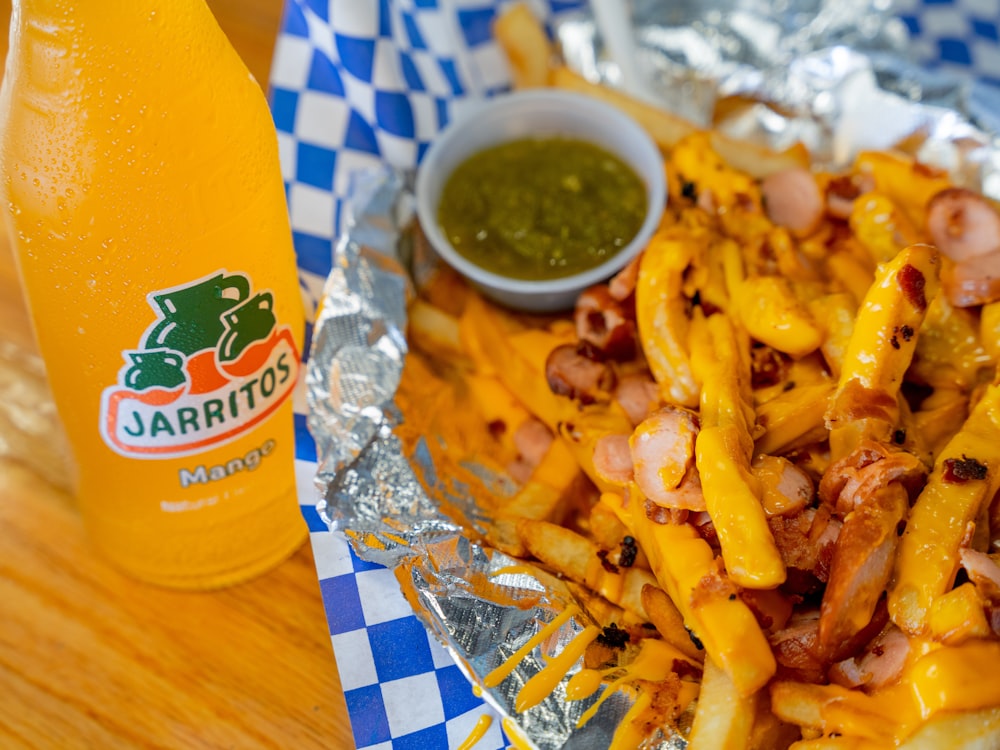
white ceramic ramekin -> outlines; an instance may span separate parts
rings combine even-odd
[[[442,131],[425,154],[417,173],[416,188],[417,213],[423,231],[439,255],[487,296],[508,307],[535,312],[547,312],[572,308],[578,294],[589,286],[609,278],[626,265],[648,242],[659,222],[666,202],[666,180],[662,156],[653,141],[637,123],[618,109],[590,97],[555,89],[535,89],[494,97],[466,112]],[[471,155],[486,148],[513,140],[558,136],[588,141],[609,151],[631,166],[644,182],[647,190],[647,210],[644,222],[630,243],[600,266],[563,278],[539,281],[513,279],[484,270],[454,250],[437,222],[438,205],[444,185],[455,168]]]

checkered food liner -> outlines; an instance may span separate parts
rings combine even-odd
[[[501,748],[509,744],[495,706],[506,706],[505,695],[477,696],[466,676],[485,672],[498,659],[496,630],[485,626],[457,645],[451,621],[467,592],[457,572],[474,564],[489,572],[505,562],[467,544],[454,523],[423,498],[414,497],[390,527],[381,523],[384,495],[412,480],[412,466],[401,459],[391,429],[397,417],[389,404],[406,342],[402,335],[408,284],[392,256],[404,243],[398,231],[410,216],[406,179],[437,131],[477,100],[504,90],[509,82],[504,61],[489,31],[501,3],[488,0],[288,0],[270,79],[271,103],[277,130],[304,296],[314,311],[324,299],[324,331],[317,333],[315,352],[337,339],[335,366],[310,367],[310,389],[328,389],[311,419],[324,447],[322,463],[307,427],[305,392],[296,394],[296,437],[302,511],[312,530],[317,570],[356,744],[362,748],[457,748],[488,721],[477,748]],[[907,4],[900,15],[929,61],[975,74],[994,72],[996,8],[987,0],[950,3]],[[607,59],[585,2],[533,2],[573,66],[593,79],[616,82],[616,66]],[[995,108],[1000,101],[973,77],[956,100],[954,77],[928,78],[904,69],[902,75],[881,69],[878,75],[918,99],[936,91],[952,97],[946,104],[958,106],[977,99]],[[551,581],[549,600],[524,617],[520,633],[526,635],[562,606],[565,597]],[[384,309],[374,320],[356,297],[358,286],[377,291]],[[537,577],[500,578],[505,587],[537,594]],[[419,557],[399,566],[403,551],[415,549],[447,566],[422,564]],[[554,748],[568,732],[544,728],[537,735]],[[636,2],[636,38],[644,38],[642,12],[658,4]],[[421,610],[434,635],[416,617],[400,589],[401,583]],[[959,41],[976,52],[955,60],[956,33],[964,30]],[[960,25],[942,23],[944,5],[966,20]],[[606,737],[582,736],[585,746],[606,746]],[[448,477],[438,477],[440,489],[458,491]],[[814,45],[812,60],[823,63],[823,47]],[[933,29],[938,42],[918,35]],[[451,643],[453,654],[441,647],[439,638]],[[352,226],[350,241],[340,230]],[[353,531],[353,547],[343,530]]]

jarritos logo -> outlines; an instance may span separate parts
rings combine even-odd
[[[100,433],[109,446],[124,456],[163,458],[182,456],[228,442],[268,418],[294,390],[300,358],[289,326],[277,326],[270,291],[253,292],[247,275],[222,271],[179,287],[149,293],[147,299],[158,317],[144,333],[137,349],[124,351],[125,366],[119,372],[117,384],[103,390]]]

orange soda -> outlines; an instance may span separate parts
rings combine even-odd
[[[292,394],[298,376],[304,321],[274,129],[265,98],[202,0],[14,0],[10,51],[0,97],[0,156],[3,204],[37,338],[60,416],[73,450],[79,506],[91,538],[109,559],[137,578],[181,588],[209,588],[234,583],[272,567],[300,546],[307,532],[295,496]]]

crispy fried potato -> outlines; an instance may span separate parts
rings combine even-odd
[[[549,74],[549,84],[554,87],[590,96],[610,104],[623,111],[639,123],[661,149],[669,148],[688,135],[699,130],[696,126],[684,119],[672,114],[661,108],[640,101],[618,90],[592,83],[564,66],[557,66]]]
[[[682,616],[666,592],[657,586],[650,585],[643,588],[641,596],[647,615],[662,637],[691,659],[701,661],[705,659],[704,648],[697,646],[685,626]]]
[[[410,336],[419,355],[449,361],[411,370],[403,413],[419,405],[435,414],[402,427],[412,439],[428,424],[462,455],[450,464],[458,474],[477,451],[483,466],[501,469],[519,449],[513,437],[518,424],[544,425],[554,440],[529,475],[515,473],[520,491],[494,502],[484,536],[495,548],[541,561],[541,581],[562,578],[590,621],[568,655],[584,658],[588,673],[576,685],[612,684],[631,668],[648,670],[628,687],[637,697],[615,740],[636,746],[679,718],[702,685],[689,741],[692,747],[870,750],[892,747],[1000,748],[1000,604],[989,583],[992,559],[968,583],[958,573],[965,549],[999,549],[1000,386],[998,378],[1000,302],[958,309],[937,293],[942,259],[927,244],[929,202],[953,185],[948,177],[899,154],[869,152],[841,173],[809,172],[809,156],[801,144],[779,153],[703,129],[658,107],[586,80],[560,63],[545,31],[525,4],[515,3],[500,14],[493,30],[510,63],[515,88],[552,86],[607,101],[639,122],[665,154],[670,199],[655,236],[628,269],[587,299],[613,299],[618,315],[635,324],[637,346],[626,353],[596,351],[587,335],[606,313],[584,305],[571,317],[517,315],[493,306],[452,276],[430,274],[411,309]],[[592,392],[567,394],[548,366],[551,352],[569,349],[606,375]],[[614,383],[637,376],[649,387],[645,417],[624,409]],[[636,447],[649,444],[649,416],[683,409],[685,428],[659,424],[653,455]],[[449,426],[445,411],[477,406]],[[948,226],[961,233],[963,217],[954,213]],[[988,225],[996,205],[980,202]],[[441,394],[439,379],[461,392]],[[636,654],[659,654],[654,666]]]
[[[514,86],[519,89],[541,87],[547,84],[553,57],[553,53],[544,29],[525,3],[519,2],[514,4],[498,16],[494,24],[493,33],[503,50],[510,65]]]
[[[701,690],[688,745],[689,750],[748,750],[756,711],[757,695],[743,696],[736,688],[727,674],[709,659],[705,661]]]
[[[618,568],[606,565],[596,544],[567,528],[543,521],[524,519],[517,523],[517,530],[527,549],[532,555],[572,580],[586,585],[609,601],[648,620],[642,601],[642,587],[655,583],[655,579],[649,571],[638,568]]]

